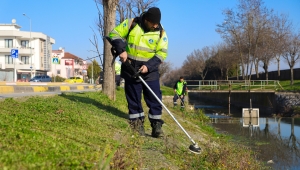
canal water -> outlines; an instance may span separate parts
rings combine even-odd
[[[275,169],[296,170],[300,170],[300,118],[285,118],[263,117],[258,118],[252,121],[249,126],[249,119],[242,119],[242,109],[231,108],[230,113],[232,114],[228,116],[229,111],[228,108],[216,105],[198,104],[200,105],[195,105],[195,109],[204,109],[206,115],[210,117],[211,124],[218,132],[233,136],[233,139],[243,143],[248,146],[254,150],[258,153],[258,159],[266,163],[270,166]]]

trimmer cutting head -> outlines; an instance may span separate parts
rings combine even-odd
[[[201,148],[196,144],[191,144],[189,147],[189,149],[192,153],[199,154],[201,153]]]

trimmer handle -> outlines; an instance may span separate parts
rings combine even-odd
[[[136,78],[141,75],[139,75],[140,71],[136,72],[135,69],[131,64],[128,59],[124,62],[123,63],[126,67],[128,71],[129,71],[133,78]],[[114,61],[117,56],[116,51],[114,46],[111,47],[111,52],[114,58],[113,61],[114,63]],[[112,46],[112,40],[107,36],[105,36],[105,38]]]
[[[137,72],[136,72],[134,67],[130,64],[129,60],[128,59],[124,62],[123,63],[126,67],[128,71],[129,69],[129,71],[131,74],[133,78],[136,78],[141,75],[138,74],[140,74],[140,70]]]

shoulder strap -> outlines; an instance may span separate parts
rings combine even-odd
[[[136,23],[137,18],[135,18],[131,21],[129,21],[130,23],[130,25],[128,33],[126,37],[126,41],[132,29],[136,26],[137,22]]]
[[[160,30],[160,39],[162,37],[164,30],[160,24],[161,29]]]

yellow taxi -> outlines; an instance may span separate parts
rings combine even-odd
[[[64,82],[71,83],[83,83],[83,79],[80,77],[70,77],[70,78],[65,80]]]

